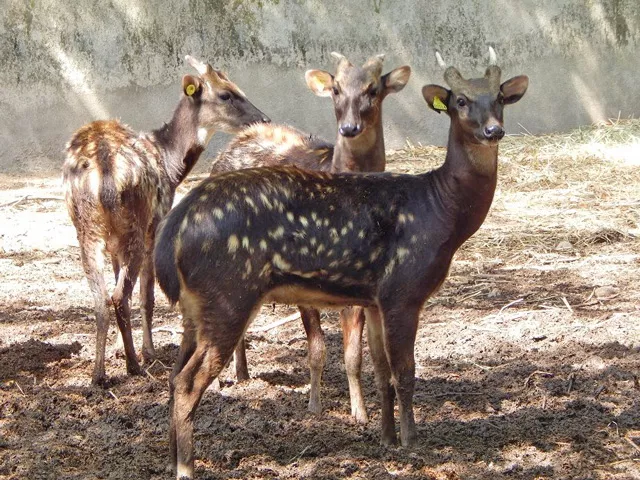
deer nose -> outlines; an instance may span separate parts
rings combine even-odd
[[[349,124],[344,124],[340,125],[339,130],[339,132],[342,136],[347,137],[353,137],[360,133],[361,129],[360,125],[358,124],[353,124],[347,123]]]
[[[505,134],[504,129],[499,125],[494,124],[485,127],[483,132],[486,139],[491,140],[499,140],[503,138]]]

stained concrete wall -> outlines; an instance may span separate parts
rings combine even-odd
[[[285,122],[333,140],[335,133],[335,121],[330,100],[310,94],[302,78],[306,68],[334,69],[328,52],[337,50],[355,61],[364,61],[369,55],[385,52],[388,69],[407,63],[413,67],[412,79],[405,90],[385,101],[385,132],[388,148],[400,147],[405,141],[442,144],[446,139],[447,118],[427,110],[419,91],[424,83],[442,82],[442,73],[433,61],[436,48],[466,75],[482,73],[488,45],[495,46],[505,77],[526,72],[531,77],[530,90],[524,100],[506,112],[509,132],[545,132],[566,129],[607,118],[640,114],[640,2],[636,0],[471,0],[467,1],[313,0],[76,0],[2,0],[0,15],[0,172],[34,172],[59,168],[64,143],[75,129],[92,119],[118,117],[138,129],[153,129],[169,118],[180,93],[180,76],[189,71],[182,59],[188,53],[207,60],[227,72],[259,107],[278,122]],[[221,136],[208,148],[211,156],[228,138]]]

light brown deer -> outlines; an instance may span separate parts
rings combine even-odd
[[[130,320],[130,299],[139,271],[141,275],[140,289],[143,336],[143,360],[149,363],[154,357],[151,329],[154,302],[154,272],[152,255],[156,226],[172,206],[175,189],[194,166],[215,130],[236,132],[255,122],[265,122],[270,120],[248,100],[242,91],[221,72],[187,55],[186,60],[199,72],[199,76],[185,75],[182,80],[183,93],[171,121],[158,130],[139,134],[118,121],[97,121],[80,128],[67,144],[63,175],[68,210],[77,232],[83,266],[94,299],[97,328],[96,353],[92,384],[105,383],[105,350],[107,334],[111,318],[110,305],[114,306],[118,327],[123,339],[128,373],[137,375],[140,371],[132,339]],[[105,252],[110,253],[117,286],[109,299],[103,273]]]
[[[380,172],[385,170],[385,151],[382,121],[382,104],[387,95],[403,90],[412,72],[408,66],[399,67],[383,75],[382,70],[384,55],[371,57],[362,67],[355,66],[339,53],[331,54],[338,62],[335,76],[323,70],[308,70],[305,76],[308,86],[316,95],[332,98],[338,126],[338,131],[335,146],[287,126],[277,125],[255,125],[240,133],[217,158],[212,167],[212,175],[242,168],[262,166],[294,165],[315,170],[337,172]],[[340,316],[343,334],[345,364],[349,385],[352,414],[359,423],[367,423],[367,415],[360,380],[362,351],[361,342],[364,323],[363,308],[356,307],[343,310]],[[318,309],[300,306],[299,310],[308,340],[311,384],[309,403],[309,411],[321,413],[320,383],[326,359],[326,350]],[[249,379],[244,340],[241,340],[235,350],[235,367],[238,380]]]
[[[182,313],[196,334],[184,337],[171,380],[170,421],[170,449],[178,480],[193,478],[193,420],[202,394],[228,361],[241,337],[262,304],[271,302],[334,306],[359,305],[366,307],[368,339],[381,401],[381,443],[395,445],[394,402],[398,397],[401,442],[405,447],[415,443],[416,431],[412,405],[415,382],[414,346],[420,313],[427,298],[444,282],[455,251],[481,226],[490,208],[497,181],[498,142],[504,135],[503,106],[517,102],[526,92],[529,78],[519,75],[500,84],[501,68],[491,64],[483,77],[467,80],[453,67],[446,68],[444,78],[450,88],[427,84],[422,93],[431,110],[448,113],[451,121],[446,159],[439,169],[419,175],[326,173],[287,167],[252,169],[211,177],[192,190],[167,216],[159,231],[154,255],[159,284],[171,303],[179,302]]]

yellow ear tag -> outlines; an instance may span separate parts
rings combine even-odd
[[[188,96],[192,96],[196,91],[196,86],[192,84],[189,84],[186,88],[186,90],[185,91]]]
[[[441,101],[439,97],[435,96],[433,100],[433,108],[437,110],[442,110],[446,111],[447,110],[447,106]]]

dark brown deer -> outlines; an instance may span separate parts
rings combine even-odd
[[[208,178],[191,191],[170,213],[160,228],[155,251],[155,264],[160,286],[173,304],[179,301],[182,313],[196,333],[194,342],[183,340],[172,378],[170,409],[170,449],[178,479],[193,478],[193,419],[202,394],[226,363],[262,303],[271,302],[334,306],[357,305],[367,307],[366,316],[369,344],[381,399],[381,443],[395,445],[394,402],[398,397],[401,444],[408,447],[417,440],[412,405],[415,381],[414,347],[420,311],[428,297],[444,282],[455,250],[481,226],[492,202],[497,180],[498,141],[504,136],[503,107],[518,101],[526,92],[529,78],[520,75],[500,84],[501,69],[491,64],[482,78],[465,80],[453,66],[446,69],[444,77],[450,89],[435,85],[424,86],[423,95],[430,108],[450,115],[448,150],[444,165],[433,171],[419,175],[325,173],[286,167],[251,169]]]
[[[292,165],[315,170],[337,172],[382,172],[385,168],[385,151],[382,121],[382,103],[388,94],[401,91],[408,81],[411,71],[409,66],[400,67],[382,75],[384,54],[371,57],[362,67],[355,66],[339,53],[331,54],[338,62],[335,76],[323,70],[308,70],[305,75],[308,86],[317,95],[332,98],[338,125],[338,132],[335,146],[287,126],[257,124],[240,133],[215,160],[212,169],[212,175],[242,168],[263,166]],[[360,381],[362,352],[361,341],[364,324],[364,313],[361,307],[344,309],[340,316],[343,334],[345,364],[349,385],[352,414],[359,423],[367,423],[367,415]],[[321,413],[320,383],[326,357],[326,350],[318,309],[300,306],[300,314],[307,336],[309,348],[310,384],[309,411]],[[249,378],[245,349],[245,343],[242,339],[235,350],[235,367],[238,380],[245,380]]]
[[[96,353],[92,384],[105,383],[105,349],[107,333],[111,318],[110,305],[114,305],[118,327],[123,340],[128,374],[140,373],[131,334],[130,317],[130,298],[139,272],[141,272],[141,308],[143,332],[143,360],[148,363],[155,357],[151,334],[151,323],[154,305],[154,273],[152,253],[157,225],[172,206],[175,189],[194,166],[214,131],[236,132],[255,122],[269,121],[223,73],[187,55],[186,60],[199,72],[199,76],[185,75],[182,80],[183,93],[171,121],[156,131],[139,134],[118,121],[97,121],[80,128],[67,144],[63,175],[68,210],[77,232],[83,266],[94,299],[97,328]],[[108,296],[103,273],[105,251],[110,253],[116,280],[116,287],[112,297]]]

